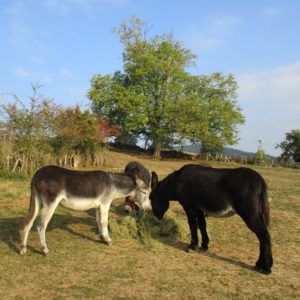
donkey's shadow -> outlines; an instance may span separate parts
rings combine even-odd
[[[200,255],[198,256],[203,255],[217,261],[230,264],[241,268],[253,271],[254,270],[253,266],[240,261],[225,257],[219,254],[214,253],[209,250],[204,252],[198,248],[195,252]],[[182,251],[183,255],[185,254],[189,244],[184,242],[178,237],[176,235],[172,238],[166,236],[162,230],[162,236],[156,237],[158,236],[153,235],[152,238],[166,245],[177,249]],[[112,206],[111,211],[121,218],[129,214],[124,211],[124,206],[121,202],[121,204]],[[173,228],[173,230],[179,232],[179,229],[176,221],[171,218],[167,219],[163,219],[164,225],[168,228]],[[95,213],[93,209],[87,212],[94,217]],[[160,222],[154,221],[153,225],[155,226]],[[188,226],[188,224],[185,225]],[[198,258],[201,259],[201,257]],[[158,230],[153,230],[156,231]]]
[[[75,216],[71,213],[66,215],[54,214],[47,228],[47,232],[58,229],[64,230],[73,235],[98,244],[100,242],[98,234],[98,230],[95,217],[95,209],[92,209],[85,212],[87,216]],[[24,217],[15,217],[13,218],[6,218],[0,219],[0,240],[8,246],[13,252],[19,253],[20,241],[20,231],[24,221]],[[197,253],[218,261],[223,262],[249,270],[253,270],[252,266],[242,262],[225,257],[210,251],[204,252],[197,250]],[[185,254],[188,244],[184,242],[175,236],[174,238],[158,237],[151,237],[166,245],[182,251],[183,256]],[[76,231],[71,228],[75,224],[84,224],[90,228],[91,234],[87,235]],[[110,212],[115,214],[121,218],[127,215],[122,205],[113,205]],[[34,253],[39,253],[41,252],[29,245],[27,247]],[[32,231],[36,231],[36,221]],[[95,239],[90,235],[95,234]]]
[[[196,253],[200,256],[202,255],[210,258],[217,261],[229,264],[245,269],[253,271],[255,270],[253,266],[245,263],[238,260],[235,260],[215,253],[210,250],[206,251],[202,251],[199,247],[197,250],[187,250],[189,244],[184,242],[181,240],[177,238],[173,239],[175,240],[165,239],[160,239],[160,241],[166,245],[177,249],[183,252],[183,256],[186,252],[188,254],[187,255],[191,253]],[[198,258],[201,259],[201,257]]]
[[[94,242],[99,242],[98,230],[95,218],[92,218],[88,215],[95,215],[95,212],[88,212],[87,216],[75,216],[71,214],[66,215],[54,214],[47,228],[47,232],[51,232],[52,230],[59,229],[66,231],[71,234],[78,237]],[[13,218],[6,218],[0,219],[0,241],[6,244],[9,248],[15,252],[19,253],[20,241],[20,233],[23,225],[24,219],[23,217],[15,217]],[[76,231],[71,228],[75,224],[82,224],[86,225],[90,227],[90,231],[96,235],[95,239],[89,235],[81,233]],[[39,253],[40,252],[29,245],[27,247],[33,252]],[[38,217],[33,226],[32,231],[36,231],[36,225],[38,221]]]
[[[18,217],[14,217],[16,218],[6,218],[0,219],[0,241],[6,244],[9,248],[15,252],[18,252],[18,246],[20,242],[19,233],[19,231],[22,225],[24,218]]]
[[[84,212],[80,212],[81,216],[75,216],[76,212],[72,213],[72,211],[63,209],[64,214],[62,214],[55,212],[49,223],[47,227],[46,233],[56,229],[60,229],[66,231],[74,236],[82,238],[89,241],[98,243],[100,242],[98,228],[96,221],[96,216],[95,209],[91,209]],[[4,218],[0,219],[0,240],[8,246],[12,250],[18,254],[21,241],[20,240],[20,232],[24,222],[25,214],[24,217],[20,217]],[[112,204],[110,209],[109,214],[115,214],[119,219],[127,215],[124,209],[124,205],[120,204]],[[90,229],[90,234],[85,234],[81,232],[76,231],[71,227],[77,224],[82,224],[88,226]],[[36,232],[36,226],[39,220],[39,216],[35,221],[31,231]],[[29,245],[26,247],[33,252],[38,253],[40,252]],[[95,238],[91,237],[94,233]]]

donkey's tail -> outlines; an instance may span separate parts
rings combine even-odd
[[[21,233],[21,247],[20,254],[22,255],[26,253],[26,248],[28,236],[30,230],[34,222],[34,221],[38,214],[39,210],[40,204],[39,200],[37,196],[37,192],[34,186],[33,180],[32,179],[31,188],[31,193],[30,200],[29,209],[27,217],[25,217],[22,229],[20,233]]]
[[[268,194],[267,189],[268,191],[267,185],[264,179],[262,177],[262,182],[260,198],[260,204],[262,220],[266,227],[269,227],[270,223],[270,212],[268,200]]]
[[[32,220],[36,215],[36,210],[40,208],[36,207],[36,191],[32,183],[31,189],[31,193],[29,206],[28,215],[25,217],[22,229],[23,231],[24,229],[28,224],[32,222]]]

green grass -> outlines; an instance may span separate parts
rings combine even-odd
[[[19,256],[19,231],[28,209],[30,179],[0,178],[0,295],[2,299],[156,299],[299,299],[300,257],[300,212],[299,208],[300,198],[300,170],[281,168],[259,167],[255,169],[260,172],[268,182],[271,211],[271,232],[273,244],[274,264],[272,275],[266,276],[251,270],[258,256],[258,241],[237,215],[227,219],[207,218],[208,233],[210,238],[210,247],[208,252],[193,251],[188,254],[184,251],[189,242],[190,236],[185,214],[178,203],[172,203],[166,216],[160,224],[151,214],[140,215],[134,214],[127,215],[123,209],[123,199],[114,201],[110,211],[109,228],[113,243],[109,246],[99,242],[94,211],[78,212],[58,208],[48,227],[47,240],[50,252],[48,257],[41,256],[37,232],[34,228],[30,233],[28,244],[28,251],[25,256]],[[113,169],[123,166],[130,160],[139,160],[151,169],[157,171],[161,178],[188,162],[178,161],[153,162],[146,157],[137,157],[116,153],[110,153],[109,166]]]
[[[0,180],[4,180],[19,181],[25,181],[29,179],[29,176],[20,174],[15,172],[11,172],[11,171],[8,172],[0,168]]]

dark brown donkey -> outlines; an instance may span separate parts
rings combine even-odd
[[[170,174],[159,183],[156,173],[152,172],[152,179],[151,183],[152,189],[150,196],[153,212],[156,217],[160,219],[168,209],[170,200],[176,200],[182,205],[186,213],[191,233],[191,242],[187,249],[196,249],[198,245],[197,227],[199,227],[202,237],[201,250],[207,250],[209,241],[206,229],[205,215],[211,215],[216,217],[225,216],[229,216],[236,213],[242,218],[250,230],[254,232],[258,239],[260,244],[260,254],[255,267],[258,270],[266,274],[271,273],[271,268],[273,264],[271,245],[271,238],[268,230],[269,220],[269,208],[267,194],[267,186],[262,176],[253,170],[248,168],[224,169],[217,169],[199,166],[200,165],[185,165],[180,169]]]

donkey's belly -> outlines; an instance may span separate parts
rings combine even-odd
[[[96,208],[100,206],[100,199],[88,198],[81,198],[69,197],[61,200],[60,205],[61,205],[66,208],[76,210],[87,210],[92,208]]]
[[[204,210],[206,216],[219,217],[229,217],[235,214],[236,213],[234,209],[230,206],[229,206],[224,209],[217,211],[210,211]]]

